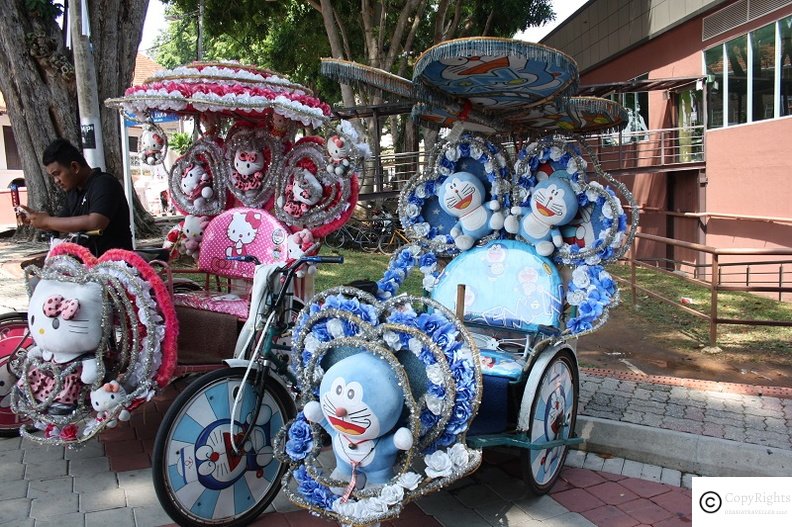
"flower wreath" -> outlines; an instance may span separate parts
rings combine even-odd
[[[184,213],[199,216],[215,216],[224,210],[226,202],[226,191],[230,168],[225,159],[224,150],[219,138],[208,136],[204,136],[192,144],[185,154],[176,161],[171,169],[169,180],[169,189],[176,206]],[[200,188],[203,193],[194,195],[186,193],[182,190],[181,180],[195,164],[201,164],[209,176],[208,181],[201,183]]]
[[[294,348],[290,362],[299,372],[298,380],[302,394],[301,407],[315,399],[324,373],[320,363],[335,353],[337,358],[351,349],[377,355],[390,364],[405,392],[405,403],[409,411],[408,425],[415,440],[412,447],[396,458],[394,477],[383,486],[352,490],[350,484],[343,498],[330,489],[346,486],[348,482],[331,480],[317,459],[321,448],[319,427],[308,422],[302,412],[279,432],[275,440],[275,455],[290,466],[284,480],[284,491],[293,502],[318,514],[346,524],[361,525],[395,518],[407,502],[444,487],[474,470],[481,463],[481,452],[465,446],[465,433],[477,410],[481,395],[481,376],[477,349],[470,334],[448,309],[430,300],[411,297],[400,297],[381,303],[365,293],[351,288],[341,287],[322,292],[308,303],[299,317],[293,334]]]
[[[583,247],[565,242],[554,252],[553,259],[560,265],[578,265],[583,263],[594,264],[614,261],[624,254],[622,249],[627,238],[624,234],[627,226],[626,216],[616,193],[612,190],[595,181],[589,182],[586,175],[587,162],[582,158],[577,142],[549,137],[522,148],[518,154],[518,160],[515,164],[515,179],[512,189],[512,201],[520,206],[528,206],[531,190],[538,182],[536,175],[542,165],[548,164],[555,170],[565,171],[568,175],[570,184],[576,194],[579,207],[589,207],[592,219],[598,229],[597,239],[591,246]],[[632,203],[633,199],[627,188],[606,174],[595,163],[595,171],[597,175],[617,185],[621,193]]]
[[[271,208],[270,202],[273,197],[275,179],[273,175],[279,168],[287,148],[283,143],[264,128],[255,128],[237,123],[227,133],[225,141],[225,158],[230,167],[230,174],[227,187],[244,206],[267,209]],[[260,153],[263,157],[263,164],[262,169],[251,174],[242,174],[237,171],[235,165],[237,156],[248,155],[252,153]]]
[[[12,392],[12,405],[15,412],[28,416],[43,430],[43,434],[22,428],[21,435],[43,444],[75,444],[89,440],[108,426],[113,426],[114,419],[123,412],[133,409],[153,397],[157,390],[167,385],[176,366],[178,322],[168,289],[154,270],[134,252],[115,249],[107,252],[98,259],[83,247],[70,243],[63,243],[50,252],[43,268],[27,267],[26,273],[30,295],[40,280],[85,284],[92,283],[101,285],[104,300],[101,320],[102,338],[96,353],[97,381],[82,387],[76,409],[67,415],[52,415],[47,412],[47,401],[36,404],[27,374],[43,365],[37,357],[24,357],[19,374],[22,390]],[[90,391],[101,390],[107,376],[123,388],[117,405],[105,416],[90,417],[92,408],[85,403]],[[55,377],[55,392],[62,388],[61,377]]]
[[[425,291],[429,292],[433,290],[439,275],[438,262],[436,253],[418,244],[411,244],[401,248],[392,256],[384,276],[377,282],[378,290],[377,296],[383,300],[396,296],[402,284],[413,268],[418,267],[424,276],[422,284]]]
[[[581,265],[574,268],[571,279],[567,285],[566,301],[569,305],[574,307],[574,314],[567,322],[567,330],[575,336],[579,336],[593,332],[606,323],[609,308],[618,305],[620,298],[617,286],[611,275],[601,265]]]
[[[327,163],[326,153],[324,149],[324,139],[312,136],[299,140],[284,158],[276,178],[275,203],[275,214],[281,221],[298,230],[304,228],[310,229],[314,237],[321,238],[341,227],[348,219],[354,210],[359,190],[359,184],[356,174],[346,174],[340,177],[325,170]],[[314,203],[309,204],[296,198],[296,178],[302,170],[308,172],[313,180],[321,186],[321,196],[310,196]]]
[[[436,195],[437,191],[449,175],[456,171],[460,160],[468,158],[483,165],[484,173],[490,186],[488,190],[492,200],[496,200],[504,207],[509,207],[510,174],[506,154],[496,145],[476,136],[465,135],[460,140],[442,143],[435,148],[424,172],[412,177],[400,194],[398,207],[400,220],[407,236],[413,241],[427,243],[431,249],[443,254],[454,254],[458,252],[453,239],[449,234],[440,232],[436,226],[432,226],[423,215],[424,205],[429,198]],[[482,239],[488,240],[496,234],[494,233]]]

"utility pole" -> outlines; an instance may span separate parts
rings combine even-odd
[[[96,76],[90,37],[88,10],[85,0],[70,0],[68,15],[74,62],[81,130],[81,140],[83,153],[89,165],[94,168],[106,169]]]

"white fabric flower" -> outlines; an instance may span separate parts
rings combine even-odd
[[[402,487],[408,490],[412,491],[416,489],[420,483],[422,479],[420,475],[414,472],[407,472],[402,474],[397,478],[396,483]]]
[[[447,159],[452,162],[455,162],[459,160],[460,154],[458,148],[455,147],[446,149],[445,154],[446,159]]]
[[[443,385],[445,380],[443,370],[439,363],[435,363],[426,367],[426,372],[428,380],[433,384],[438,385]]]
[[[602,213],[606,218],[611,219],[614,217],[613,210],[610,203],[608,202],[607,202],[603,204],[602,209]]]
[[[484,152],[480,146],[481,145],[475,144],[471,144],[470,147],[470,157],[474,159],[475,160],[479,160],[482,156]]]
[[[380,493],[380,499],[388,505],[394,505],[402,501],[404,497],[404,488],[397,484],[395,485],[387,485],[383,487]]]
[[[447,243],[447,239],[445,235],[440,234],[433,237],[432,239],[432,243],[443,244]]]
[[[578,170],[578,165],[576,159],[577,158],[572,157],[567,163],[566,169],[567,173],[571,174],[575,174]]]
[[[501,153],[500,152],[495,155],[495,158],[497,162],[499,167],[503,167],[506,166],[506,160],[505,156]]]
[[[473,357],[471,349],[468,346],[464,345],[456,351],[454,355],[456,360],[467,361],[472,365],[472,359]]]
[[[383,339],[388,347],[394,350],[400,350],[402,347],[401,341],[399,335],[394,332],[390,331],[386,331],[383,335]]]
[[[600,254],[594,254],[585,258],[585,263],[588,265],[596,265],[600,263],[602,258],[598,255]]]
[[[585,301],[586,297],[585,291],[580,289],[572,291],[568,291],[566,296],[566,300],[569,305],[575,306],[579,306]]]
[[[484,169],[486,173],[490,173],[494,171],[494,166],[491,160],[487,160],[484,164]]]
[[[413,337],[408,340],[408,347],[411,352],[416,355],[420,354],[423,347],[422,342],[417,338]]]
[[[465,445],[461,443],[457,443],[448,449],[448,453],[451,460],[455,467],[460,468],[466,467],[469,461],[469,453]]]
[[[330,334],[335,338],[339,338],[344,336],[344,326],[342,321],[338,319],[332,319],[327,322],[327,329]]]
[[[422,287],[427,291],[432,291],[434,288],[437,282],[437,278],[431,275],[425,275],[422,282]]]
[[[360,517],[363,517],[373,515],[379,515],[388,512],[389,506],[387,502],[378,497],[373,497],[360,501],[361,507],[361,513]]]
[[[443,411],[444,404],[443,400],[437,397],[430,394],[425,395],[425,400],[427,408],[432,414],[437,415],[441,415]]]
[[[438,168],[438,172],[442,175],[448,176],[449,175],[453,172],[450,168],[443,166],[439,166]]]
[[[564,152],[563,151],[560,147],[556,146],[552,146],[550,149],[549,154],[549,158],[553,161],[557,161],[562,157]]]
[[[573,280],[573,284],[579,288],[584,289],[590,284],[590,280],[587,266],[579,266],[574,269],[572,275]]]
[[[434,453],[427,455],[424,459],[426,466],[425,472],[430,479],[450,476],[453,470],[453,464],[448,454],[443,451],[435,451]]]
[[[415,196],[419,198],[423,199],[427,197],[426,189],[424,185],[418,185],[415,190]]]
[[[427,222],[422,222],[420,223],[416,223],[413,227],[413,231],[419,238],[424,238],[428,235],[431,228]]]
[[[422,250],[420,246],[416,244],[411,244],[413,245],[408,246],[407,249],[413,257],[417,256],[421,251]]]
[[[406,214],[409,218],[413,218],[417,217],[420,213],[420,209],[419,208],[416,204],[412,203],[408,204],[405,210]]]
[[[305,350],[312,354],[314,354],[318,348],[321,343],[312,333],[308,334],[304,340],[304,346]]]

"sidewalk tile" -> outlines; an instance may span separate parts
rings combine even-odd
[[[692,524],[691,519],[686,517],[673,516],[670,518],[666,519],[659,522],[655,523],[653,527],[690,527]]]
[[[682,476],[681,472],[677,470],[663,467],[662,470],[660,481],[665,484],[674,486],[679,487],[681,484],[681,480]]]
[[[567,456],[565,463],[565,466],[578,468],[582,468],[587,453],[582,450],[569,450]]]
[[[542,522],[542,527],[596,527],[596,525],[591,522],[580,514],[572,512],[569,512],[564,514],[547,520]]]
[[[276,512],[274,513],[262,514],[253,522],[248,527],[290,527],[290,524],[285,514]]]
[[[0,482],[0,501],[27,497],[28,489],[28,481],[21,479]]]
[[[31,500],[24,498],[16,498],[7,500],[0,501],[0,516],[4,521],[23,520],[28,518],[31,505]]]
[[[507,526],[515,526],[535,523],[535,518],[522,508],[511,502],[501,500],[497,502],[486,503],[472,507],[482,518],[483,522],[485,517],[489,523]],[[463,514],[466,511],[462,510]],[[462,525],[463,523],[457,524]]]
[[[659,482],[661,478],[662,472],[662,467],[655,465],[648,464],[644,464],[642,468],[641,474],[641,478],[646,480],[655,481]]]
[[[127,506],[125,492],[121,489],[116,488],[99,491],[80,494],[80,510],[83,512],[92,512],[117,508],[122,508]]]
[[[496,503],[504,500],[490,488],[478,485],[472,485],[467,487],[450,492],[461,504],[467,507],[472,508],[479,505],[485,505],[489,503]]]
[[[572,512],[581,512],[605,505],[600,499],[582,489],[576,488],[553,495],[553,499]]]
[[[23,462],[23,459],[26,454],[26,451],[19,449],[21,450],[16,450],[0,451],[0,465],[11,464],[18,464]]]
[[[644,464],[636,461],[630,460],[625,460],[622,471],[622,475],[632,478],[640,478]]]
[[[64,460],[64,446],[43,446],[27,441],[25,441],[22,446],[24,450],[24,462],[34,464],[43,464],[51,460]]]
[[[106,473],[92,474],[91,477],[82,477],[74,479],[74,492],[82,493],[99,491],[109,489],[117,489],[119,486],[117,477],[115,473],[108,470]]]
[[[114,509],[94,512],[85,513],[85,527],[136,527],[132,508],[118,508]]]
[[[602,471],[605,459],[597,454],[592,452],[588,452],[585,458],[584,463],[582,468],[591,470],[596,471]]]
[[[602,476],[590,470],[575,468],[566,468],[562,470],[560,477],[575,487],[584,488],[596,485],[604,482],[605,480]]]
[[[68,494],[46,495],[42,497],[33,499],[31,505],[30,516],[38,520],[43,518],[60,516],[60,515],[79,511],[78,502],[78,495],[73,493]]]
[[[518,501],[517,505],[527,512],[532,517],[541,521],[560,516],[567,513],[568,509],[566,508],[550,496],[547,495],[543,496],[534,496]]]
[[[0,451],[11,451],[11,450],[15,451],[20,449],[21,442],[21,438],[16,437],[14,438],[0,438]]]
[[[313,516],[304,510],[293,512],[283,514],[291,527],[331,527],[333,524],[324,519]],[[264,527],[263,526],[269,527],[269,524],[261,523],[256,525]]]
[[[41,520],[35,520],[35,527],[85,527],[85,514],[78,512],[72,512],[70,513],[51,517]]]
[[[652,497],[650,499],[670,512],[685,514],[688,518],[692,517],[692,504],[690,496],[685,495],[679,488],[672,491]]]
[[[638,496],[623,486],[616,482],[606,482],[599,485],[587,488],[588,492],[600,499],[605,503],[609,505],[618,505],[638,498]]]
[[[90,441],[77,448],[72,448],[66,449],[64,456],[65,460],[81,460],[105,456],[105,449],[101,441]]]
[[[669,492],[671,488],[660,483],[635,478],[631,478],[628,482],[623,482],[624,485],[628,487],[631,491],[640,496],[645,498],[649,498]]]
[[[646,524],[652,524],[671,517],[672,513],[668,511],[659,505],[646,498],[640,498],[620,505],[619,508],[640,522]]]
[[[29,480],[38,479],[51,479],[68,475],[67,460],[53,460],[43,464],[27,464],[25,471],[25,478]]]
[[[72,492],[74,479],[70,476],[65,476],[57,478],[38,480],[31,480],[29,486],[28,497],[35,498],[44,497],[55,494],[66,494]]]
[[[612,457],[604,460],[602,472],[606,473],[610,475],[621,475],[624,466],[625,460],[621,458]],[[608,476],[602,475],[608,479],[612,479]]]
[[[105,457],[96,457],[92,458],[70,461],[69,464],[69,473],[74,476],[79,477],[90,477],[95,474],[100,474],[105,473],[110,470],[110,465],[108,459]]]
[[[151,467],[151,460],[148,454],[142,452],[119,456],[115,456],[110,459],[110,466],[112,470],[119,473],[144,469]]]
[[[616,507],[612,505],[606,505],[580,513],[597,526],[618,527],[635,527],[639,522]]]

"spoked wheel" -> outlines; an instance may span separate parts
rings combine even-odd
[[[334,249],[338,249],[343,248],[346,242],[346,239],[343,231],[339,230],[332,233],[327,236],[324,240],[324,244],[330,248]]]
[[[577,410],[579,383],[579,375],[571,350],[562,350],[548,363],[540,379],[531,410],[531,419],[528,434],[532,443],[537,443],[569,438],[574,432]],[[524,481],[535,494],[544,494],[550,490],[556,481],[563,467],[568,450],[568,445],[562,445],[551,448],[538,450],[522,449],[521,454]]]
[[[11,393],[18,379],[11,369],[11,362],[17,353],[25,350],[33,345],[33,340],[28,331],[27,317],[26,313],[7,313],[0,316],[0,437],[12,437],[18,434],[19,428],[24,422],[10,409]]]
[[[257,417],[255,410],[257,398],[256,388],[249,382],[241,389],[245,368],[229,368],[211,372],[197,379],[178,396],[167,412],[157,433],[153,453],[153,481],[158,498],[165,511],[182,526],[242,526],[256,518],[271,502],[278,492],[286,466],[273,457],[272,440],[285,423],[296,414],[294,402],[280,384],[268,378]],[[234,398],[240,389],[244,390],[232,427],[231,415]],[[251,429],[236,455],[233,451],[232,438],[241,441],[247,430]],[[250,381],[256,372],[251,372]]]

